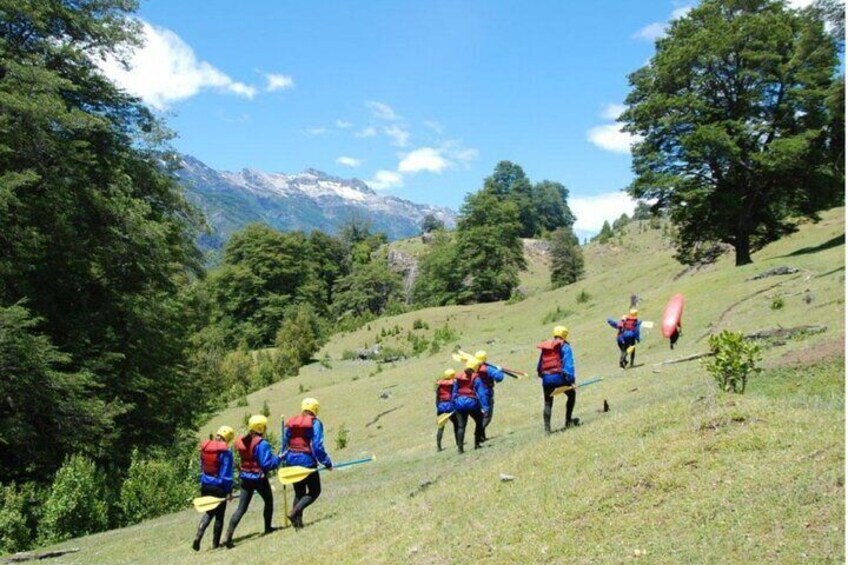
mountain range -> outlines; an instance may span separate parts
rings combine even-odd
[[[199,243],[205,249],[220,249],[230,234],[254,222],[263,223],[282,231],[306,231],[319,230],[335,235],[350,220],[369,222],[371,232],[384,232],[391,241],[419,235],[423,218],[430,213],[451,229],[455,224],[456,214],[448,208],[416,203],[397,197],[378,194],[359,179],[344,179],[335,177],[314,169],[309,169],[297,174],[271,173],[249,168],[236,172],[217,171],[192,156],[184,155],[177,174],[189,200],[203,211],[212,231],[202,236]]]

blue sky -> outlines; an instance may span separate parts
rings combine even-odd
[[[653,43],[669,19],[684,14],[691,3],[671,0],[449,1],[290,2],[274,1],[146,0],[139,11],[147,39],[145,47],[134,54],[132,73],[120,73],[113,64],[103,66],[106,73],[161,112],[178,135],[174,146],[217,169],[236,170],[247,167],[290,174],[312,167],[343,178],[358,177],[382,193],[458,209],[467,193],[478,189],[500,159],[521,164],[531,181],[556,180],[567,186],[580,233],[596,232],[603,221],[632,210],[632,203],[619,191],[631,181],[629,139],[613,122],[628,91],[627,75],[646,63],[653,53]]]

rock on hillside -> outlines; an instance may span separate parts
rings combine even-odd
[[[310,169],[298,174],[269,173],[253,169],[244,169],[237,172],[217,171],[192,156],[184,155],[182,161],[182,167],[177,173],[187,192],[187,198],[205,213],[213,232],[201,239],[201,246],[214,249],[221,247],[231,233],[253,222],[260,222],[282,231],[298,230],[309,231],[316,229],[333,234],[338,232],[345,223],[352,219],[369,221],[372,232],[384,232],[392,240],[409,237],[419,233],[421,221],[430,213],[450,227],[455,226],[455,213],[446,208],[414,203],[397,197],[379,195],[359,179],[343,179],[330,176],[320,171]]]

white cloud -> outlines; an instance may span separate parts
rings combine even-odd
[[[232,93],[250,99],[256,95],[256,88],[234,80],[208,62],[199,60],[191,47],[172,31],[142,21],[143,46],[132,51],[128,56],[129,70],[125,69],[119,62],[111,58],[97,63],[105,75],[123,89],[140,98],[154,109],[164,109],[171,103],[189,98],[206,89]]]
[[[626,154],[630,152],[631,147],[639,138],[627,132],[622,131],[621,126],[617,124],[607,124],[594,127],[588,130],[587,135],[589,141],[602,149],[613,152]]]
[[[306,134],[315,136],[316,135],[321,135],[327,132],[327,129],[324,127],[313,127],[315,128],[310,128],[305,131]]]
[[[366,101],[365,105],[371,110],[373,117],[381,120],[392,121],[398,120],[399,116],[395,112],[390,106],[384,103],[376,101]]]
[[[387,190],[394,187],[403,186],[403,176],[394,171],[384,170],[378,170],[375,174],[373,179],[366,181],[367,185],[374,190]]]
[[[350,128],[353,124],[350,122],[343,120],[336,120],[335,124],[337,128],[344,129]]]
[[[405,155],[398,165],[398,171],[405,174],[423,172],[429,172],[439,174],[450,166],[450,162],[441,154],[439,150],[429,147],[424,147],[415,150]]]
[[[272,73],[264,75],[267,81],[265,89],[266,91],[271,92],[278,90],[284,90],[294,88],[294,81],[292,77],[285,75]]]
[[[685,5],[674,9],[670,15],[668,21],[664,22],[655,22],[648,24],[632,35],[633,38],[652,42],[658,39],[664,35],[668,27],[670,21],[681,18],[687,14],[693,7],[692,5]]]
[[[586,197],[579,197],[571,196],[568,201],[569,206],[576,218],[574,230],[584,232],[599,232],[603,225],[604,221],[612,222],[624,213],[632,215],[637,202],[624,192],[618,191]]]
[[[372,126],[368,126],[355,134],[356,137],[367,138],[376,136],[378,132],[376,128]]]
[[[601,117],[610,120],[617,120],[620,115],[627,109],[627,106],[622,104],[609,104],[604,107],[601,113]]]
[[[444,132],[444,128],[442,124],[436,121],[432,121],[428,120],[429,121],[424,121],[424,125],[440,135]]]
[[[667,24],[660,22],[654,22],[642,28],[633,35],[632,38],[648,41],[654,41],[664,35]]]
[[[396,124],[391,125],[383,128],[383,133],[392,139],[392,144],[399,147],[404,147],[407,145],[410,134],[407,130]]]
[[[337,163],[344,166],[351,167],[355,168],[360,166],[362,162],[361,160],[353,157],[345,156],[341,156],[336,159]]]

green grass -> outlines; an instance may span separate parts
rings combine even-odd
[[[732,256],[705,270],[683,274],[661,232],[636,223],[627,226],[628,238],[602,246],[592,243],[587,250],[587,279],[569,287],[532,294],[521,303],[433,308],[371,323],[369,328],[337,336],[316,357],[330,356],[333,369],[311,364],[300,375],[248,396],[249,407],[231,406],[202,427],[201,436],[223,423],[241,427],[242,415],[268,404],[273,418],[298,411],[302,388],[321,401],[329,448],[342,424],[348,429],[346,449],[331,453],[337,462],[376,452],[377,462],[323,475],[324,495],[306,514],[307,529],[261,537],[261,504],[256,500],[237,530],[234,550],[209,552],[209,531],[200,555],[189,548],[199,515],[189,510],[124,529],[73,540],[58,547],[79,547],[82,551],[53,561],[57,563],[272,563],[289,562],[398,563],[542,562],[617,563],[639,558],[650,563],[844,562],[844,245],[823,245],[844,233],[844,209],[825,213],[823,221],[757,252],[754,264],[734,269]],[[469,351],[486,348],[492,361],[530,372],[536,364],[536,345],[559,323],[570,327],[580,381],[598,375],[606,379],[580,392],[576,412],[585,425],[547,437],[542,434],[540,386],[533,378],[499,384],[491,440],[483,449],[458,456],[453,448],[435,453],[432,381],[453,363],[449,353],[456,344]],[[707,351],[706,335],[724,329],[745,331],[805,324],[827,325],[827,331],[763,350],[766,371],[750,380],[745,396],[722,393],[697,361],[665,365],[661,362]],[[656,328],[644,332],[635,369],[618,370],[614,332],[604,321],[627,310],[631,293],[641,296],[640,317],[658,322],[667,299],[678,291],[686,296],[683,337],[673,352]],[[458,335],[439,352],[385,364],[341,359],[343,351],[373,345],[383,329],[402,328],[393,338],[403,342],[417,319],[430,326],[412,333],[429,336],[447,323]],[[748,281],[751,276],[782,264],[799,268],[799,274]],[[564,408],[561,398],[554,405],[555,423],[562,423]],[[275,523],[281,523],[282,490],[277,489]],[[583,289],[592,296],[585,304],[575,300]],[[783,298],[783,309],[771,309],[775,297]],[[499,481],[501,472],[516,477],[512,482]],[[600,412],[604,399],[612,411]],[[816,296],[808,305],[804,293]]]

